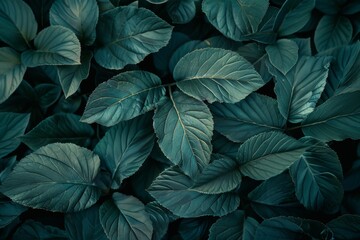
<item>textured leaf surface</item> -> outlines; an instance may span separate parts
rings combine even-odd
[[[211,103],[215,101],[231,103],[237,102],[243,99],[252,92],[261,87],[264,83],[261,77],[249,62],[235,52],[217,48],[207,48],[193,51],[181,58],[175,67],[173,75],[178,87],[187,94],[199,100],[206,100]]]
[[[13,172],[4,181],[2,190],[4,194],[11,198],[14,202],[34,208],[38,208],[53,211],[69,212],[82,210],[91,206],[99,199],[101,193],[99,188],[95,187],[94,180],[99,170],[100,164],[100,159],[90,151],[86,149],[70,143],[65,144],[59,143],[54,143],[41,148],[34,152],[28,155],[16,165]]]
[[[145,210],[143,203],[136,198],[132,196],[128,196],[120,193],[114,193],[111,200],[106,201],[100,208],[100,222],[104,229],[107,236],[110,240],[125,239],[129,239],[133,240],[138,239],[150,240],[152,236],[153,230],[152,223],[148,214]]]
[[[273,68],[269,68],[270,72],[276,77],[275,90],[274,90],[277,96],[280,113],[289,121],[293,123],[297,123],[303,121],[309,113],[313,111],[319,98],[325,86],[331,58],[327,57],[301,57],[298,62],[285,76]]]
[[[355,240],[360,238],[360,216],[358,215],[345,214],[331,221],[326,225],[333,231],[335,239],[344,240]]]
[[[24,1],[20,0],[4,0],[0,2],[0,40],[6,43],[17,50],[23,51],[30,47],[30,41],[35,38],[37,31],[37,23],[35,19],[34,15],[31,9]]]
[[[196,8],[195,1],[193,0],[171,0],[166,4],[167,12],[171,18],[173,23],[176,24],[184,24],[190,22],[195,16],[196,12]]]
[[[210,160],[212,149],[211,141],[213,128],[213,120],[209,109],[204,103],[199,101],[180,92],[174,92],[169,99],[167,99],[163,105],[156,109],[154,116],[154,127],[158,140],[159,145],[164,154],[175,164],[180,166],[185,173],[190,176],[195,176]]]
[[[160,204],[168,209],[176,215],[180,217],[195,217],[211,215],[214,216],[223,216],[235,210],[240,205],[240,199],[238,195],[234,193],[212,194],[204,194],[189,190],[189,189],[194,183],[190,178],[182,173],[180,169],[172,167],[166,170],[159,175],[153,182],[149,188],[148,191]]]
[[[167,232],[169,223],[177,218],[175,215],[174,215],[168,210],[156,202],[151,202],[147,204],[145,209],[146,211],[149,215],[153,225],[154,230],[153,233],[152,240],[159,240],[163,239]]]
[[[34,41],[34,45],[36,50],[27,50],[21,54],[21,59],[24,65],[31,67],[35,67],[45,65],[73,65],[80,64],[80,54],[81,48],[80,43],[75,34],[70,30],[64,27],[60,26],[51,26],[44,29],[35,37]]]
[[[64,143],[73,143],[82,146],[87,146],[89,143],[89,139],[94,135],[94,131],[91,126],[80,122],[80,116],[73,114],[67,113],[69,114],[59,114],[51,116],[47,118],[41,122],[34,128],[28,133],[21,137],[21,141],[33,150],[37,149],[48,144],[57,142]]]
[[[5,100],[9,98],[12,93],[17,89],[23,79],[24,73],[25,75],[26,68],[21,62],[20,58],[20,54],[14,50],[8,47],[0,48],[0,103],[4,102]]]
[[[239,149],[237,158],[242,174],[256,180],[264,180],[279,174],[289,167],[292,163],[296,161],[306,149],[306,145],[295,139],[279,132],[265,132],[257,135],[249,139],[242,144]]]
[[[15,203],[6,200],[0,199],[0,228],[3,228],[12,222],[24,212],[28,209],[27,208]]]
[[[142,116],[131,120],[119,123],[110,129],[95,147],[94,152],[97,153],[104,162],[106,167],[111,173],[112,183],[111,187],[114,189],[118,189],[122,181],[126,178],[134,174],[141,166],[151,152],[154,144],[155,135],[151,126],[151,120],[149,116]]]
[[[165,88],[161,86],[161,82],[160,78],[150,72],[140,71],[132,71],[122,73],[99,85],[90,96],[83,115],[81,121],[88,123],[92,123],[96,122],[105,126],[112,126],[122,121],[131,119],[136,117],[155,108],[163,98],[165,94]]]
[[[240,210],[237,210],[225,216],[224,216],[219,219],[211,226],[209,234],[209,240],[222,240],[220,239],[234,240],[243,239],[243,228],[245,217],[245,216],[244,212]]]
[[[100,47],[95,50],[95,60],[102,66],[109,69],[122,69],[125,65],[138,63],[144,59],[148,54],[156,52],[161,48],[167,45],[171,36],[172,28],[169,24],[164,21],[149,10],[143,8],[139,8],[127,6],[128,7],[119,7],[112,10],[108,11],[101,16],[97,28],[97,34]]]
[[[343,140],[347,138],[356,139],[360,139],[360,131],[356,131],[360,125],[360,92],[357,91],[352,93],[347,93],[332,97],[314,110],[305,120],[302,124],[302,130],[305,135],[312,136],[321,140],[326,141],[334,140],[339,141]],[[350,103],[345,105],[344,103]]]
[[[287,39],[281,39],[276,42],[276,43],[272,45],[268,45],[266,48],[266,51],[269,57],[269,59],[272,65],[273,65],[281,72],[285,75],[289,72],[291,68],[295,65],[298,59],[298,50],[299,50],[298,46],[294,41]]]
[[[56,0],[50,10],[49,16],[51,25],[60,25],[72,30],[83,44],[90,45],[94,43],[96,36],[96,25],[98,20],[99,10],[96,0]]]
[[[215,130],[222,134],[231,140],[237,142],[242,142],[259,133],[270,131],[282,131],[282,129],[285,125],[286,121],[279,112],[276,100],[266,96],[255,93],[252,93],[243,100],[235,104],[217,103],[210,105],[210,109],[213,115],[215,124]]]

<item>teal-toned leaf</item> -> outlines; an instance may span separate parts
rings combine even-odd
[[[34,45],[36,50],[27,50],[21,54],[21,60],[23,64],[29,67],[33,67],[45,65],[75,65],[80,64],[80,52],[81,50],[80,43],[75,34],[70,30],[64,27],[60,26],[51,26],[44,29],[35,37],[34,41]]]
[[[210,105],[210,109],[213,115],[215,124],[215,130],[222,134],[231,140],[237,142],[242,142],[255,135],[263,132],[274,131],[282,131],[282,129],[285,125],[286,121],[279,112],[276,100],[266,96],[255,93],[252,93],[242,101],[232,104],[222,103],[224,104],[216,103]]]
[[[202,4],[202,9],[205,14],[212,25],[228,38],[239,41],[243,40],[245,35],[257,32],[258,27],[262,20],[265,15],[269,5],[269,1],[267,0],[251,1],[253,0],[225,0],[221,1],[215,0],[204,0]]]
[[[16,203],[34,208],[38,208],[53,211],[67,212],[78,211],[85,209],[96,203],[100,196],[101,190],[95,186],[94,181],[100,167],[100,159],[89,150],[70,143],[65,144],[61,143],[53,143],[45,146],[28,155],[24,158],[15,166],[14,170],[5,180],[2,187],[2,192]]]
[[[295,162],[290,168],[290,173],[294,183],[296,195],[300,202],[308,209],[315,211],[322,211],[329,214],[334,213],[339,209],[342,199],[344,190],[340,181],[343,179],[341,164],[335,151],[324,145],[313,140],[309,143],[314,145],[308,149],[303,154],[300,159]]]
[[[352,164],[351,169],[347,171],[344,177],[344,179],[342,183],[344,188],[344,191],[353,191],[360,187],[360,159],[356,159]],[[0,175],[0,181],[1,179],[1,173]],[[358,148],[358,152],[360,149],[360,148]]]
[[[7,200],[1,199],[0,200],[0,228],[3,228],[11,223],[24,212],[28,209],[27,208],[13,202]]]
[[[43,225],[42,223],[32,220],[27,220],[17,229],[13,236],[13,239],[32,240],[36,239],[43,240],[51,239],[62,240],[68,240],[67,235],[65,231],[56,227],[47,225]]]
[[[114,190],[118,188],[124,179],[134,174],[139,169],[151,152],[154,144],[155,135],[152,128],[152,122],[150,116],[142,116],[131,120],[122,122],[108,130],[105,135],[95,147],[94,152],[98,154],[105,164],[106,168],[111,172],[112,184],[111,186]]]
[[[96,36],[96,26],[98,19],[99,13],[99,9],[96,0],[56,0],[50,9],[49,16],[51,25],[60,25],[65,27],[73,31],[81,42],[86,45],[91,45],[94,43]]]
[[[239,195],[231,192],[220,194],[204,194],[189,190],[189,189],[194,183],[190,178],[181,172],[181,170],[176,167],[172,167],[161,173],[153,182],[148,191],[160,204],[170,210],[171,212],[180,217],[196,217],[212,215],[213,216],[222,216],[234,211],[239,206],[240,202]]]
[[[201,217],[197,218],[189,218],[181,219],[179,224],[179,228],[178,232],[181,237],[181,239],[207,239],[209,230],[211,225],[214,223],[213,218],[209,217]]]
[[[57,68],[57,72],[59,80],[60,83],[65,96],[67,98],[75,93],[78,89],[82,81],[88,77],[89,75],[91,60],[93,56],[92,52],[91,52],[87,50],[83,50],[81,54],[81,65],[59,66]]]
[[[292,67],[297,63],[298,57],[298,50],[299,50],[298,46],[294,41],[287,39],[279,39],[275,44],[269,45],[266,47],[266,51],[269,57],[270,63],[274,66],[282,73],[285,75],[289,72]]]
[[[145,0],[148,1],[149,3],[156,4],[162,4],[168,2],[168,0]]]
[[[24,1],[20,0],[4,0],[0,2],[0,40],[6,43],[12,47],[19,51],[24,51],[30,47],[30,41],[35,38],[37,31],[37,23],[35,19],[34,15],[31,9]]]
[[[277,97],[279,109],[284,118],[293,123],[298,123],[304,120],[308,114],[314,110],[317,102],[318,101],[325,86],[330,64],[331,58],[327,57],[309,57],[305,56],[300,58],[295,66],[285,75],[281,74],[273,67],[269,66],[269,71],[276,77],[275,90]]]
[[[215,131],[214,130],[214,134],[212,140],[213,149],[213,153],[216,153],[224,155],[233,159],[236,159],[237,153],[239,148],[241,144],[240,143],[236,143],[232,141],[231,141],[227,138],[219,133]]]
[[[239,210],[237,210],[225,216],[224,216],[219,219],[211,226],[209,234],[209,240],[223,240],[221,239],[234,240],[243,239],[243,227],[245,219],[245,215],[243,211]]]
[[[12,156],[12,157],[1,159],[0,160],[0,186],[3,182],[11,172],[16,164],[17,164],[16,157],[17,156]]]
[[[151,202],[146,205],[145,209],[146,211],[149,215],[152,222],[153,228],[154,229],[153,233],[152,240],[162,240],[167,232],[169,223],[177,218],[175,215],[174,215],[168,210],[156,202]]]
[[[13,92],[17,89],[23,79],[26,69],[26,68],[21,62],[20,58],[20,54],[14,50],[8,47],[2,47],[0,50],[0,103],[1,103],[8,99]]]
[[[315,109],[302,123],[302,130],[305,135],[312,136],[321,140],[326,141],[334,140],[339,141],[349,138],[354,139],[360,139],[360,131],[356,131],[360,125],[360,90],[355,92],[342,94],[331,98]]]
[[[172,28],[170,25],[149,10],[142,8],[127,6],[125,7],[118,7],[103,14],[100,18],[97,27],[97,33],[99,46],[95,51],[95,60],[102,66],[109,69],[122,69],[125,65],[138,63],[151,53],[157,52],[161,48],[167,45],[171,36]]]
[[[243,240],[254,240],[255,238],[256,230],[258,227],[259,223],[255,219],[251,217],[247,217],[245,220],[243,228]]]
[[[61,114],[56,114],[47,118],[41,122],[34,128],[28,133],[21,137],[21,141],[33,150],[37,149],[48,144],[60,142],[61,143],[73,143],[82,146],[87,146],[90,144],[89,139],[94,135],[94,131],[90,125],[80,122],[80,116],[74,114],[68,113],[63,113]]]
[[[360,5],[358,1],[354,0],[349,0],[351,1],[347,1],[346,5],[342,7],[341,12],[341,14],[350,15],[351,15],[355,14],[360,13]]]
[[[128,196],[120,193],[114,193],[111,200],[104,202],[100,208],[100,221],[103,228],[109,240],[126,239],[146,239],[150,240],[152,236],[153,228],[151,220],[148,214],[145,210],[145,207],[141,201],[132,196]]]
[[[22,114],[6,112],[0,112],[0,159],[13,151],[19,146],[21,142],[18,138],[23,135],[29,122],[30,115],[26,114]]]
[[[196,8],[195,1],[193,0],[170,0],[166,5],[166,9],[168,14],[172,20],[173,24],[184,24],[190,22],[195,16],[196,12]]]
[[[122,73],[99,85],[90,96],[83,115],[81,121],[88,123],[92,123],[96,122],[105,126],[112,126],[122,121],[131,119],[154,109],[163,100],[165,93],[165,89],[162,85],[160,78],[150,72],[142,71],[131,71]]]
[[[332,48],[347,44],[351,41],[352,37],[353,30],[351,22],[347,17],[343,16],[330,16],[325,15],[321,19],[315,31],[314,40],[317,51],[320,52]]]
[[[35,86],[34,88],[35,92],[38,96],[38,102],[39,106],[43,109],[46,109],[53,105],[59,98],[61,94],[61,89],[58,85],[54,84],[43,83],[45,84],[40,84]]]
[[[336,15],[341,10],[343,6],[347,1],[348,0],[316,0],[316,9],[317,9],[324,13],[328,15]]]
[[[256,180],[265,180],[281,173],[297,160],[306,149],[306,145],[299,141],[280,132],[265,132],[257,135],[249,139],[242,144],[239,149],[237,158],[242,174]]]
[[[299,56],[312,56],[311,41],[311,39],[309,38],[294,38],[290,40],[294,41],[298,46],[298,52]]]
[[[261,77],[249,62],[235,52],[217,48],[207,48],[193,51],[182,57],[175,67],[173,75],[177,85],[183,92],[199,100],[206,100],[210,103],[217,101],[221,102],[234,103],[243,99],[252,92],[260,88],[264,83]]]
[[[217,154],[212,156],[212,162],[205,166],[201,173],[197,175],[194,179],[194,184],[191,189],[201,193],[210,194],[218,194],[228,192],[233,190],[237,187],[240,186],[242,177],[236,161],[232,159],[222,155]]]
[[[96,205],[88,209],[78,212],[73,213],[69,213],[65,215],[65,228],[70,240],[107,240],[106,235],[101,225],[99,215],[99,206]]]
[[[260,216],[264,219],[284,215],[288,215],[301,216],[305,209],[301,205],[297,199],[295,195],[294,184],[288,172],[284,172],[263,182],[247,195],[251,203],[252,209]]]
[[[335,239],[344,240],[355,240],[360,238],[360,216],[358,215],[345,214],[327,223],[327,227],[331,229],[334,234]]]
[[[213,127],[213,122],[211,114],[206,104],[184,94],[180,92],[175,92],[170,95],[170,99],[167,99],[163,105],[156,109],[154,116],[154,127],[158,140],[159,145],[165,156],[171,160],[174,164],[179,165],[182,170],[189,176],[195,176],[205,165],[209,163],[212,150],[211,142]]]

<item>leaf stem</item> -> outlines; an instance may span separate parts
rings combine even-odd
[[[171,86],[175,86],[176,84],[176,82],[172,82],[174,83],[162,84],[163,87],[169,87],[169,91]]]

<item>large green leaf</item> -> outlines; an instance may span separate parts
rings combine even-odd
[[[281,173],[297,160],[306,149],[306,145],[299,141],[280,132],[267,132],[256,135],[244,142],[240,147],[238,153],[237,158],[242,174],[256,180],[264,180],[277,175]]]
[[[150,116],[142,116],[135,119],[119,123],[107,131],[105,135],[95,147],[94,152],[98,154],[105,164],[106,168],[111,172],[112,184],[111,186],[114,190],[118,188],[124,179],[134,174],[141,166],[151,152],[154,144],[155,135],[151,126],[152,122]]]
[[[29,67],[33,67],[45,65],[73,65],[80,64],[80,54],[81,48],[80,43],[75,34],[70,30],[64,27],[60,26],[51,26],[44,29],[35,37],[34,41],[34,45],[36,50],[27,50],[21,54],[21,60],[23,64]]]
[[[37,31],[37,23],[35,19],[34,15],[31,9],[24,1],[20,0],[2,0],[0,3],[0,40],[6,43],[12,47],[19,51],[23,51],[30,48],[30,41],[35,38]]]
[[[259,25],[264,17],[269,5],[269,0],[261,0],[257,1],[249,0],[225,0],[221,1],[215,0],[204,0],[202,4],[202,9],[205,14],[212,25],[216,28],[223,34],[231,39],[239,41],[243,40],[246,35],[257,32]]]
[[[327,223],[327,227],[328,227],[333,231],[335,239],[342,240],[355,240],[360,238],[360,216],[358,215],[345,214]]]
[[[273,67],[269,66],[269,70],[276,77],[275,90],[274,90],[277,96],[279,109],[284,118],[293,123],[298,123],[303,121],[309,113],[313,111],[319,98],[325,86],[331,59],[328,57],[311,57],[305,56],[300,58],[297,64],[285,75],[279,72]]]
[[[297,62],[298,58],[298,50],[299,50],[298,46],[294,41],[287,39],[279,39],[275,44],[269,45],[266,47],[266,51],[269,57],[270,63],[278,69],[282,74],[286,75],[290,70]]]
[[[80,116],[74,114],[68,113],[63,113],[50,116],[41,122],[34,128],[29,132],[20,138],[23,143],[33,150],[37,149],[48,144],[58,142],[62,143],[66,143],[70,142],[82,146],[86,146],[90,144],[89,139],[94,135],[94,131],[91,126],[80,122]]]
[[[136,117],[155,108],[164,97],[166,89],[161,84],[160,78],[150,72],[142,71],[130,71],[122,73],[99,85],[89,97],[84,113],[81,119],[81,121],[88,123],[92,123],[96,122],[105,126],[112,126],[122,121],[131,119]]]
[[[101,15],[97,28],[97,33],[99,46],[95,51],[95,60],[102,66],[109,69],[122,69],[125,65],[138,63],[151,53],[157,52],[161,48],[167,45],[171,36],[172,28],[170,25],[149,10],[142,8],[128,6],[124,7],[118,7],[108,11]]]
[[[177,82],[177,86],[185,93],[199,100],[206,100],[211,103],[215,101],[231,103],[237,102],[243,99],[252,92],[258,89],[265,84],[260,76],[249,62],[235,52],[218,48],[206,48],[193,51],[182,57],[175,67],[173,74],[174,78]]]
[[[195,176],[203,167],[205,165],[209,163],[212,150],[211,142],[213,127],[213,122],[211,114],[206,104],[184,94],[180,92],[175,92],[170,95],[170,99],[167,99],[163,105],[156,109],[154,117],[154,127],[158,140],[159,145],[165,156],[169,158],[174,164],[179,165],[182,170],[189,176]]]
[[[0,112],[0,159],[13,151],[19,146],[21,142],[18,138],[23,135],[26,129],[30,119],[30,115],[26,114],[22,114],[6,112]]]
[[[222,134],[231,140],[237,142],[242,142],[259,133],[270,131],[282,131],[282,128],[286,125],[286,120],[283,118],[278,109],[276,100],[266,96],[255,93],[252,93],[242,101],[232,104],[222,103],[224,104],[216,103],[210,105],[210,109],[213,115],[215,124],[215,130]]]
[[[160,204],[168,209],[176,215],[180,217],[195,217],[212,215],[213,216],[223,216],[237,209],[240,203],[240,199],[239,195],[231,192],[220,194],[205,194],[189,190],[194,183],[192,179],[182,173],[180,169],[176,167],[168,168],[156,178],[148,189],[148,191]]]
[[[111,200],[104,202],[100,208],[100,221],[103,228],[109,240],[128,239],[146,239],[150,240],[152,236],[153,228],[151,220],[148,214],[145,210],[144,204],[136,198],[132,196],[128,196],[120,193],[114,193]]]
[[[315,31],[314,40],[317,51],[320,52],[332,48],[347,44],[351,41],[352,37],[353,30],[351,22],[347,17],[343,16],[332,16],[325,15],[321,19]]]
[[[56,227],[48,225],[45,225],[39,222],[29,219],[24,222],[21,226],[17,228],[16,232],[13,235],[13,239],[30,240],[38,239],[41,240],[47,240],[51,239],[62,240],[68,240],[67,235],[65,231]]]
[[[50,21],[51,25],[59,25],[63,26],[72,30],[83,44],[87,45],[91,45],[94,43],[96,36],[96,25],[98,20],[99,10],[96,0],[58,0],[53,3],[49,13]]]
[[[346,93],[332,97],[324,103],[316,108],[305,120],[302,124],[302,130],[305,135],[312,136],[321,140],[326,141],[334,140],[339,141],[349,138],[354,139],[360,139],[360,131],[356,131],[360,125],[360,91],[350,93]]]
[[[18,87],[23,79],[26,69],[26,68],[21,62],[20,58],[20,54],[11,48],[7,47],[2,47],[0,50],[0,103],[4,102]]]
[[[171,18],[173,23],[176,24],[184,24],[189,22],[194,18],[196,13],[196,9],[195,0],[170,0],[166,5],[166,9],[168,14]]]
[[[52,211],[69,212],[82,210],[91,206],[99,199],[101,192],[99,188],[94,184],[94,180],[100,168],[100,158],[86,149],[70,143],[65,144],[61,143],[54,143],[45,146],[28,155],[19,162],[15,167],[13,171],[5,180],[1,189],[3,193],[17,203],[34,208],[38,208]]]
[[[217,154],[212,156],[212,162],[205,166],[201,173],[197,175],[194,179],[194,184],[191,189],[201,193],[212,194],[218,194],[231,191],[233,190],[241,184],[241,174],[236,161],[232,159],[222,155]]]
[[[319,143],[315,140],[308,140],[308,144],[313,145],[290,167],[290,171],[294,184],[295,182],[295,189],[296,195],[300,202],[308,209],[315,211],[322,211],[330,214],[335,212],[339,209],[342,199],[344,190],[340,181],[343,180],[341,164],[335,152],[324,144]]]

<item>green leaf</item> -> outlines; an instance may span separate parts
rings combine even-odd
[[[80,52],[81,50],[80,43],[75,34],[70,30],[64,27],[60,26],[51,26],[44,29],[35,37],[34,41],[34,45],[36,50],[27,50],[21,54],[21,60],[23,64],[29,67],[33,67],[45,65],[73,65],[80,64]]]
[[[53,115],[47,118],[41,122],[34,128],[29,132],[20,138],[22,142],[26,144],[30,148],[34,150],[51,143],[73,143],[82,146],[87,146],[90,144],[89,139],[94,135],[94,131],[91,126],[80,122],[80,116],[74,114],[68,113],[62,113]]]
[[[224,155],[233,159],[236,159],[236,157],[239,147],[241,144],[230,141],[229,139],[215,131],[214,130],[214,134],[212,140],[213,149],[213,153],[216,153]]]
[[[181,219],[179,224],[178,231],[178,232],[181,237],[181,239],[207,239],[210,226],[214,222],[212,217],[202,217],[200,218],[189,218]]]
[[[57,69],[58,78],[65,96],[67,98],[72,95],[79,89],[80,85],[83,80],[88,78],[90,70],[90,68],[91,60],[93,56],[92,52],[87,50],[83,50],[81,54],[81,65],[58,66]]]
[[[243,227],[245,219],[245,215],[244,211],[240,210],[237,210],[227,215],[220,218],[211,226],[209,234],[209,240],[222,240],[220,239],[234,240],[243,239]]]
[[[298,59],[298,50],[299,50],[298,46],[294,41],[287,39],[279,39],[275,44],[269,45],[266,47],[266,51],[269,57],[270,63],[278,69],[282,74],[286,75],[295,64],[297,63]]]
[[[309,113],[311,113],[315,108],[317,102],[325,86],[330,64],[331,58],[327,57],[311,57],[305,56],[300,58],[295,66],[285,75],[281,74],[273,67],[269,66],[269,70],[276,78],[275,88],[274,90],[277,96],[279,109],[284,118],[293,123],[298,123],[303,121]]]
[[[315,6],[315,0],[286,0],[282,6],[276,17],[273,29],[276,33],[277,31],[280,36],[292,35],[291,34],[295,33],[303,28],[311,18],[311,13]]]
[[[197,175],[194,179],[194,184],[190,189],[198,192],[208,194],[218,194],[228,192],[233,190],[241,184],[241,174],[236,161],[232,159],[222,155],[217,154],[212,156],[212,162],[205,166],[201,173]]]
[[[171,26],[148,9],[127,6],[125,7],[118,7],[103,14],[100,18],[97,27],[97,33],[99,46],[95,51],[95,59],[102,67],[110,69],[122,69],[125,65],[138,63],[151,53],[157,52],[161,48],[167,45],[170,39],[172,30],[172,26]]]
[[[327,227],[328,227],[333,231],[335,239],[342,240],[355,240],[360,238],[360,216],[358,215],[345,214],[327,223]]]
[[[99,207],[96,205],[88,209],[78,212],[73,213],[69,213],[65,215],[65,228],[70,240],[107,240],[106,235],[101,225],[99,215]]]
[[[160,4],[168,2],[168,0],[145,0],[148,1],[149,3],[156,4]]]
[[[152,240],[159,240],[163,239],[166,234],[168,229],[169,223],[177,218],[175,215],[174,215],[168,210],[156,202],[151,202],[146,205],[145,209],[146,211],[149,215],[154,229],[153,233]]]
[[[38,96],[38,102],[39,106],[43,109],[46,109],[53,105],[59,98],[61,94],[61,89],[58,85],[54,84],[51,84],[46,83],[42,84],[39,84],[34,87],[35,92]]]
[[[211,142],[213,127],[213,121],[209,108],[203,103],[178,91],[170,94],[170,99],[166,99],[165,103],[156,109],[154,116],[154,126],[155,132],[158,138],[158,142],[161,149],[167,158],[171,160],[174,164],[179,165],[182,170],[189,176],[195,176],[205,165],[209,163],[212,150]]]
[[[317,51],[320,52],[332,48],[347,44],[351,41],[352,37],[353,30],[351,22],[347,17],[343,16],[332,16],[325,15],[321,19],[315,31],[314,40]]]
[[[170,0],[166,5],[166,9],[168,14],[172,20],[173,24],[185,24],[191,21],[195,16],[196,12],[196,8],[195,1],[193,0]]]
[[[27,67],[22,64],[20,58],[20,54],[11,48],[7,47],[2,47],[0,50],[0,103],[1,103],[8,99],[12,93],[16,90],[22,81]]]
[[[36,239],[43,240],[53,239],[60,240],[68,240],[67,235],[65,231],[56,227],[48,225],[43,225],[42,223],[29,219],[24,222],[16,231],[13,236],[13,239],[32,240]]]
[[[6,112],[0,112],[0,158],[4,157],[13,151],[19,146],[21,142],[18,138],[23,135],[27,126],[29,122],[30,116],[29,114],[22,114]]]
[[[35,38],[37,31],[37,23],[35,19],[34,15],[31,9],[24,1],[20,0],[2,0],[0,3],[0,40],[4,42],[19,51],[24,51],[30,47],[30,41]]]
[[[316,8],[322,12],[328,15],[337,15],[338,13],[346,2],[348,1],[346,0],[316,0]]]
[[[242,174],[256,180],[265,180],[281,173],[297,160],[306,149],[306,145],[299,141],[280,132],[267,132],[256,135],[244,142],[240,147],[238,153],[237,158]]]
[[[210,109],[213,115],[215,124],[215,130],[227,137],[229,139],[236,142],[242,142],[255,135],[263,132],[274,131],[282,131],[282,129],[285,125],[286,121],[282,116],[277,107],[277,102],[272,98],[262,95],[256,93],[252,93],[242,101],[232,104],[222,103],[224,104],[216,103],[210,105]]]
[[[96,0],[56,0],[52,6],[49,13],[50,21],[51,25],[60,25],[65,27],[73,31],[82,43],[86,45],[91,45],[94,43],[96,36],[96,26],[98,19],[99,13],[99,9]]]
[[[95,147],[94,152],[98,154],[105,164],[107,168],[111,173],[112,183],[111,187],[116,190],[125,178],[127,178],[135,173],[139,169],[151,152],[154,144],[155,135],[151,126],[152,122],[150,116],[142,116],[131,120],[122,122],[108,130],[104,136]]]
[[[12,156],[12,157],[1,159],[0,160],[0,186],[7,177],[13,169],[16,164],[17,164],[16,157],[17,156]]]
[[[234,103],[243,99],[252,92],[260,88],[264,83],[261,77],[249,62],[235,52],[217,48],[206,48],[193,51],[182,57],[175,67],[173,75],[177,85],[183,92],[199,100],[206,100],[210,103],[217,101],[221,102]]]
[[[153,182],[148,191],[160,204],[168,209],[177,216],[186,218],[191,217],[210,216],[222,216],[227,214],[236,210],[240,203],[240,199],[239,195],[231,192],[220,194],[204,194],[189,190],[194,183],[189,177],[182,173],[180,169],[176,167],[172,167],[167,169],[158,176]]]
[[[160,78],[150,72],[142,71],[130,71],[128,72],[120,73],[106,82],[99,85],[90,96],[83,115],[81,121],[88,123],[92,123],[96,122],[105,126],[112,126],[122,121],[131,119],[143,114],[154,109],[164,99],[165,89],[162,85]]]
[[[100,208],[100,221],[103,228],[109,240],[126,239],[146,239],[150,240],[152,236],[153,230],[152,223],[148,214],[145,210],[145,206],[139,200],[132,196],[128,196],[120,193],[114,193],[111,200],[104,202]]]
[[[27,208],[10,201],[6,200],[0,199],[0,228],[3,228],[11,223],[24,212],[28,209]]]
[[[59,143],[53,143],[45,146],[28,155],[24,158],[15,166],[14,170],[5,180],[1,189],[3,193],[17,203],[34,208],[38,208],[53,211],[66,212],[79,211],[87,208],[93,205],[99,199],[101,192],[99,188],[95,186],[94,181],[100,167],[100,159],[89,150],[70,143],[65,144]]]
[[[318,107],[306,118],[302,124],[302,130],[305,135],[314,137],[324,141],[331,141],[329,140],[341,141],[347,138],[356,139],[360,139],[360,132],[353,130],[358,128],[360,124],[360,91],[349,93],[347,93],[332,97]]]
[[[235,40],[240,41],[244,40],[245,35],[257,32],[258,27],[262,20],[265,15],[269,5],[269,1],[267,0],[251,1],[253,0],[225,0],[221,1],[215,0],[204,0],[202,4],[202,9],[211,24],[223,34],[227,37]]]

